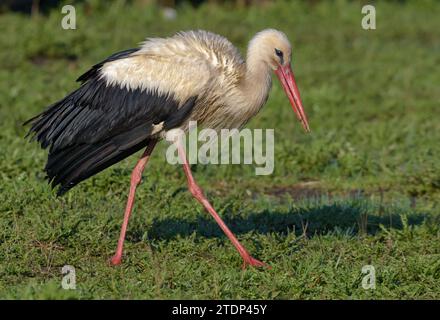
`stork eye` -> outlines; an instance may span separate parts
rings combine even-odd
[[[283,52],[281,50],[277,49],[275,49],[275,51],[276,55],[280,58],[283,58]]]

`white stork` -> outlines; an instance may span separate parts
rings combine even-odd
[[[293,108],[306,131],[309,127],[291,68],[291,46],[285,34],[273,29],[266,29],[256,34],[249,43],[246,62],[235,47],[224,37],[205,31],[195,31],[181,32],[169,38],[149,38],[137,48],[116,53],[94,66],[77,79],[82,83],[80,87],[27,122],[33,123],[29,131],[44,149],[49,147],[48,159],[45,170],[52,187],[59,185],[58,195],[62,195],[77,184],[142,149],[146,149],[132,172],[130,189],[123,222],[116,252],[110,261],[114,266],[121,263],[125,235],[135,196],[136,188],[141,180],[142,173],[157,142],[176,129],[187,131],[189,121],[195,121],[207,128],[240,128],[261,109],[266,102],[271,85],[271,70],[276,73]],[[176,140],[177,148],[188,182],[189,191],[213,217],[236,248],[244,261],[243,266],[266,266],[263,262],[252,257],[225,224],[206,198],[194,179],[187,161],[184,147]]]

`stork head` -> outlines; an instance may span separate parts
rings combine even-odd
[[[299,91],[291,67],[291,58],[292,50],[291,45],[286,35],[280,31],[272,29],[267,29],[258,33],[251,42],[250,47],[250,55],[252,52],[259,57],[259,59],[273,70],[279,79],[284,90],[298,118],[306,132],[310,132],[310,130],[306,115],[304,111]]]

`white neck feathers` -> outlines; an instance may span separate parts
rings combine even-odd
[[[253,102],[258,109],[265,103],[271,86],[271,69],[267,63],[261,58],[260,50],[262,45],[260,40],[256,35],[250,42],[248,47],[246,65],[246,71],[243,90],[248,99]]]

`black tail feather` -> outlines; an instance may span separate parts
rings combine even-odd
[[[113,137],[103,141],[90,144],[75,145],[53,153],[49,154],[48,161],[45,169],[52,187],[60,186],[57,192],[57,196],[61,196],[77,184],[118,162],[145,147],[154,140],[150,137],[151,132],[143,126],[134,129],[129,132]]]

